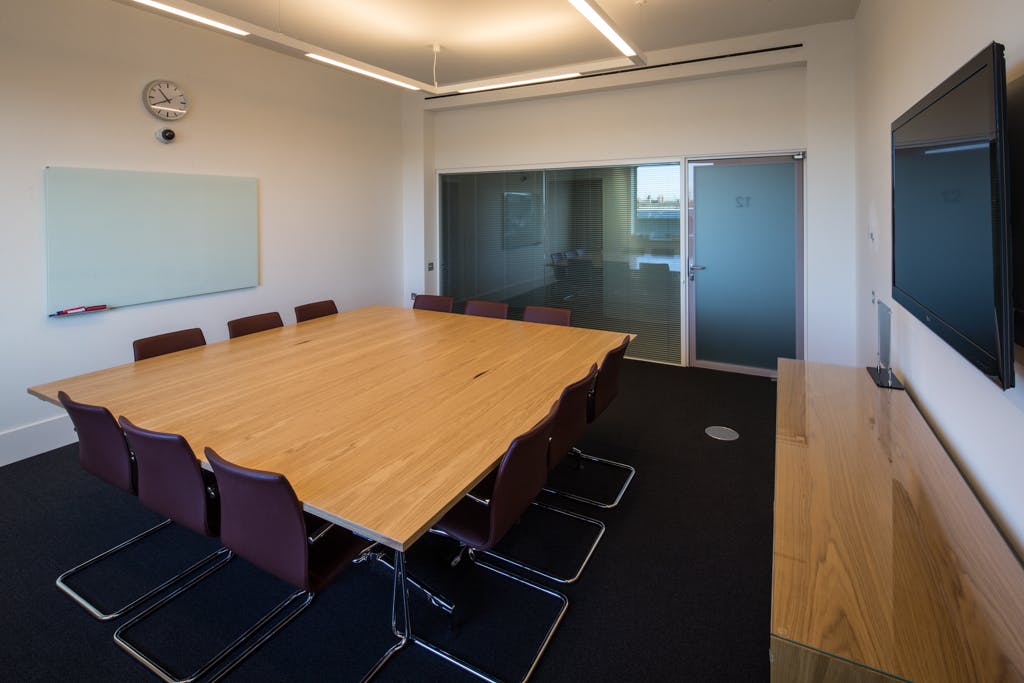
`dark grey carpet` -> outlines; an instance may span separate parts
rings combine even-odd
[[[618,400],[588,431],[583,450],[634,464],[639,472],[619,508],[607,510],[564,505],[606,521],[608,533],[579,582],[564,589],[572,604],[533,681],[762,681],[768,678],[775,384],[766,379],[627,361]],[[96,622],[53,585],[58,573],[159,521],[134,500],[80,471],[73,445],[0,468],[0,546],[3,550],[0,677],[17,681],[157,680],[112,643],[113,623]],[[550,601],[466,563],[453,570],[446,566],[454,547],[445,539],[427,536],[409,555],[412,572],[427,578],[459,605],[454,623],[416,599],[413,612],[416,629],[461,656],[508,678],[520,678],[554,608]],[[363,565],[344,573],[306,612],[228,678],[240,681],[357,680],[393,641],[389,631],[389,577],[384,568]],[[289,587],[238,560],[186,595],[136,634],[173,666],[186,667],[203,655],[211,642],[247,625],[247,619],[286,594]],[[123,558],[108,561],[81,578],[81,585],[103,600],[116,599],[120,589],[140,588],[140,579],[202,556],[217,544],[178,529],[158,534]],[[415,647],[394,658],[378,681],[465,681],[476,680]],[[568,468],[557,473],[559,482],[598,492],[612,489],[615,474],[589,464],[580,472]],[[715,442],[702,433],[711,424],[730,425],[742,434],[737,442]],[[522,523],[521,538],[532,525],[554,534],[560,528],[535,511]]]

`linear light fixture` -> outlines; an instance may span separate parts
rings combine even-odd
[[[133,0],[134,2],[187,19],[241,36],[248,36],[250,33],[241,29],[189,12],[152,0]]]
[[[637,53],[609,24],[603,16],[586,0],[569,0],[570,3],[622,53],[625,57],[635,57]]]
[[[419,87],[376,73],[320,55],[313,53],[305,53],[305,56],[311,59],[353,72],[362,75],[389,83],[407,89],[417,91],[421,89]]]
[[[459,90],[458,93],[467,93],[525,85],[562,80],[580,77],[581,73],[569,73],[557,75],[541,77],[529,79],[490,85],[480,86]]]

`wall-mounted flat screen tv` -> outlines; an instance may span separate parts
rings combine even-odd
[[[893,207],[893,299],[1004,389],[1014,386],[1012,306],[1012,276],[1008,197],[1008,152],[1006,134],[1006,85],[1003,46],[994,42],[892,123]]]

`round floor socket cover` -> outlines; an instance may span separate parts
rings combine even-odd
[[[728,441],[738,440],[739,436],[738,432],[728,427],[722,426],[711,426],[705,429],[705,433],[710,437],[717,440]]]

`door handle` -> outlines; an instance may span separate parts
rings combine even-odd
[[[701,265],[690,264],[688,267],[688,278],[691,282],[695,280],[695,271],[705,270],[706,268],[705,266]]]

